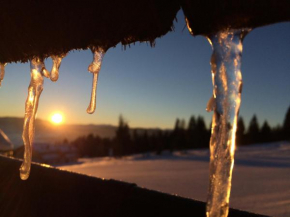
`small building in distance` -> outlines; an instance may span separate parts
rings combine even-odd
[[[32,160],[36,162],[48,164],[61,164],[65,163],[76,162],[78,158],[77,154],[77,150],[72,146],[68,144],[59,144],[39,143],[34,143],[33,148],[33,155]]]
[[[33,146],[32,157],[32,161],[35,162],[53,165],[63,164],[67,163],[76,162],[78,158],[78,156],[76,148],[71,145],[66,143],[64,144],[60,144],[40,143],[34,143]],[[14,151],[14,157],[18,158],[23,159],[24,150],[24,146],[20,146],[17,150]]]
[[[0,129],[0,154],[8,156],[12,156],[13,154],[13,150],[14,146],[6,134]]]

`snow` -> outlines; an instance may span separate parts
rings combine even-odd
[[[191,150],[184,153],[175,152],[171,155],[170,153],[164,153],[160,156],[152,155],[136,155],[120,159],[108,158],[92,158],[80,159],[78,163],[74,164],[59,166],[59,168],[85,174],[107,179],[115,179],[138,184],[139,186],[185,197],[206,201],[208,182],[208,169],[209,165],[208,161],[209,155],[208,150]],[[281,217],[290,216],[290,142],[280,142],[276,143],[255,145],[237,148],[232,187],[230,206],[236,208],[262,214]]]

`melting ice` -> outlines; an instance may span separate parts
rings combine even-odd
[[[58,81],[59,68],[62,60],[65,55],[61,55],[59,56],[51,56],[52,60],[53,60],[53,64],[51,72],[46,69],[43,61],[39,58],[35,58],[30,61],[31,79],[30,84],[28,88],[28,96],[26,100],[25,107],[25,113],[23,129],[22,137],[24,145],[25,150],[24,151],[24,159],[20,169],[20,176],[22,180],[28,179],[30,173],[32,154],[32,147],[35,129],[34,124],[38,106],[40,96],[43,89],[43,77],[46,77],[53,81]],[[4,66],[3,69],[4,72]]]
[[[30,84],[28,88],[28,96],[26,100],[25,107],[25,113],[23,129],[22,137],[24,144],[24,159],[22,164],[20,168],[20,176],[22,180],[28,179],[30,172],[32,153],[32,146],[34,135],[35,128],[34,126],[35,118],[37,111],[40,96],[42,92],[43,88],[43,69],[45,69],[44,62],[38,58],[35,58],[30,61],[30,70],[31,79]]]
[[[212,133],[210,143],[210,182],[209,186],[206,213],[208,217],[225,217],[228,215],[230,191],[231,187],[232,171],[234,163],[235,141],[235,136],[237,125],[237,118],[240,106],[241,98],[242,77],[241,72],[242,41],[249,29],[235,30],[228,29],[217,33],[208,38],[213,48],[213,53],[211,59],[211,66],[213,85],[213,96],[209,101],[207,108],[208,111],[214,110],[212,125]]]
[[[87,109],[87,113],[91,114],[94,113],[96,106],[96,93],[98,78],[99,72],[101,68],[102,61],[105,54],[105,50],[102,48],[93,47],[91,50],[92,50],[93,54],[93,60],[91,64],[89,65],[88,70],[89,72],[93,73],[93,80],[92,87],[91,98],[90,103]]]
[[[53,64],[50,74],[50,80],[54,82],[58,80],[59,74],[59,70],[61,63],[62,59],[66,56],[64,55],[53,55],[51,56],[53,63]]]

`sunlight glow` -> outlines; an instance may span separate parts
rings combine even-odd
[[[59,124],[63,122],[63,118],[62,114],[58,113],[56,113],[52,115],[51,120],[54,124]]]

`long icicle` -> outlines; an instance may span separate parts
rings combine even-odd
[[[91,98],[90,103],[87,109],[87,113],[92,114],[94,113],[96,106],[96,94],[98,78],[99,72],[101,68],[102,61],[105,54],[105,50],[102,48],[97,48],[95,47],[91,49],[93,53],[93,62],[89,65],[88,70],[89,72],[93,73],[93,80],[92,87]]]
[[[32,153],[32,143],[33,143],[35,127],[34,126],[35,118],[37,111],[39,100],[40,95],[43,89],[43,70],[45,67],[43,61],[38,58],[35,58],[30,61],[31,76],[31,80],[28,89],[28,96],[26,100],[25,107],[25,113],[23,129],[22,137],[24,144],[25,149],[24,152],[24,159],[22,164],[20,168],[20,179],[24,180],[28,179],[30,172]]]
[[[66,54],[64,55],[52,55],[51,57],[53,61],[53,65],[50,73],[50,80],[54,82],[56,82],[58,80],[59,74],[59,70],[61,63],[62,59],[66,56]]]
[[[206,213],[208,217],[228,217],[229,201],[231,187],[232,171],[234,163],[235,141],[235,135],[237,127],[237,120],[241,99],[242,80],[241,69],[242,43],[243,38],[249,30],[248,29],[234,30],[229,29],[210,36],[209,41],[213,48],[213,53],[211,58],[211,62],[213,86],[213,95],[214,99],[210,99],[207,110],[214,110],[212,125],[212,133],[210,143],[210,182],[209,187]]]
[[[7,63],[0,63],[0,87],[4,78],[5,72],[5,67]]]

